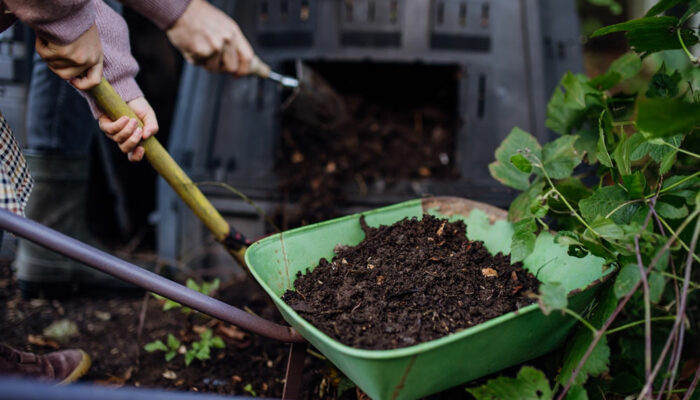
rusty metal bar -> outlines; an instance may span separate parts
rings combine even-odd
[[[290,327],[280,325],[251,314],[169,280],[154,273],[132,264],[33,221],[14,214],[4,209],[0,209],[0,228],[103,272],[192,308],[213,317],[266,337],[285,342],[303,342],[306,340],[296,331]]]
[[[285,400],[296,400],[300,398],[304,366],[305,359],[306,357],[307,343],[291,343],[290,348],[285,377],[285,382],[282,399]]]

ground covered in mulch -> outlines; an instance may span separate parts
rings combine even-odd
[[[317,327],[329,335],[350,346],[368,349],[388,349],[408,346],[438,338],[470,327],[532,303],[531,294],[536,293],[539,285],[538,281],[518,263],[511,265],[509,256],[501,254],[490,255],[480,241],[469,241],[466,236],[466,226],[462,221],[452,222],[427,215],[420,219],[405,219],[390,226],[368,227],[362,218],[361,223],[367,237],[356,246],[339,248],[330,263],[323,258],[314,270],[298,277],[295,283],[295,291],[287,291],[283,297],[288,304]]]

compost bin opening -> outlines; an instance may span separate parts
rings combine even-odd
[[[276,156],[276,169],[283,198],[299,205],[298,211],[282,210],[276,218],[283,229],[337,217],[345,205],[379,196],[398,186],[411,187],[412,183],[428,180],[452,180],[459,177],[455,161],[455,145],[462,121],[459,117],[459,87],[461,68],[455,65],[432,65],[413,63],[397,63],[309,61],[305,62],[327,81],[341,96],[347,108],[349,118],[337,127],[319,127],[302,122],[291,112],[283,112]],[[288,63],[283,70],[294,73],[294,63]],[[412,193],[412,198],[423,193]]]

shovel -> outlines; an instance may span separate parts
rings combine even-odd
[[[302,122],[315,127],[327,130],[336,128],[348,119],[348,115],[345,103],[342,97],[334,90],[332,86],[310,67],[299,60],[296,61],[297,78],[286,76],[273,71],[267,64],[255,56],[250,65],[250,74],[278,82],[284,87],[292,89],[292,93],[283,103],[281,108],[289,115]]]

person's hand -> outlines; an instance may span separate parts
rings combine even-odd
[[[250,63],[254,55],[253,50],[238,26],[230,17],[204,0],[192,0],[182,15],[166,33],[170,41],[183,55],[187,60],[197,65],[202,65],[209,71],[228,73],[240,76],[248,74]]]
[[[87,90],[98,85],[101,81],[103,69],[103,54],[101,41],[95,24],[73,42],[63,45],[52,43],[38,37],[35,42],[36,51],[46,62],[49,68],[60,77],[68,81],[78,89]]]
[[[121,151],[128,154],[129,161],[136,162],[140,161],[144,155],[144,148],[138,145],[140,141],[146,139],[157,132],[159,128],[155,113],[148,102],[144,97],[139,97],[129,102],[128,104],[143,123],[143,128],[139,127],[137,120],[123,116],[113,122],[106,114],[99,117],[98,122],[101,130],[109,137],[118,144]]]

